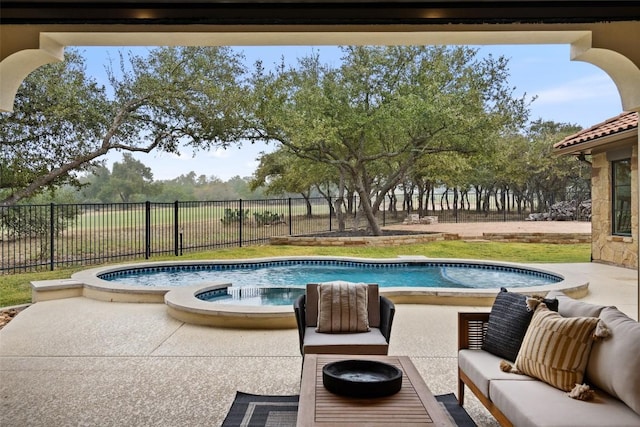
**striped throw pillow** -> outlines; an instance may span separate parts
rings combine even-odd
[[[343,282],[332,282],[328,283],[323,283],[318,286],[318,319],[316,331],[321,333],[352,332],[369,332],[369,327],[367,302],[368,304],[368,288],[367,284]]]
[[[536,309],[526,333],[515,363],[517,369],[524,374],[537,378],[559,389],[566,391],[571,391],[575,385],[582,383],[593,341],[592,335],[600,319],[593,317],[563,317],[559,314],[548,309],[545,304],[540,304]]]

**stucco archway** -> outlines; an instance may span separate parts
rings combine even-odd
[[[348,32],[284,31],[239,33],[235,32],[73,32],[38,32],[38,46],[13,52],[4,52],[0,66],[0,111],[11,111],[18,88],[27,75],[42,65],[63,60],[65,47],[77,45],[108,46],[216,45],[240,46],[257,45],[327,45],[350,44],[465,44],[474,45],[507,44],[521,45],[532,44],[571,44],[571,59],[588,62],[603,69],[615,83],[621,99],[621,109],[627,111],[640,111],[640,53],[636,58],[625,56],[630,38],[614,39],[600,46],[594,43],[594,32],[589,30],[487,31],[480,31],[414,31],[372,32],[366,31]],[[640,27],[639,23],[629,28]],[[640,28],[637,34],[640,40]]]
[[[0,111],[11,111],[17,90],[24,78],[39,66],[63,59],[64,47],[73,45],[120,46],[148,45],[298,45],[385,44],[571,44],[571,59],[588,62],[603,69],[616,84],[621,100],[621,110],[640,111],[640,9],[636,2],[618,2],[614,5],[596,1],[572,2],[561,1],[533,2],[466,1],[463,8],[454,0],[432,7],[432,2],[393,1],[375,2],[356,1],[343,5],[339,2],[287,1],[248,1],[244,3],[197,0],[185,3],[168,1],[161,4],[143,1],[133,3],[115,0],[87,5],[43,0],[37,3],[28,1],[3,3],[0,24]],[[640,283],[637,303],[640,318]]]

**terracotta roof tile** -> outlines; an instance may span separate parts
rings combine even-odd
[[[638,112],[623,112],[623,113],[572,135],[568,136],[558,143],[554,144],[554,149],[562,149],[578,145],[579,144],[594,140],[638,127],[639,116]]]

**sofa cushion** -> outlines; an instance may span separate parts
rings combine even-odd
[[[558,301],[558,312],[564,317],[598,317],[600,313],[606,306],[600,305],[592,304],[576,300],[559,291],[550,291],[546,296],[546,298],[556,298]]]
[[[554,388],[540,381],[514,381],[496,380],[490,382],[490,395],[492,401],[511,422],[516,427],[599,427],[608,426],[625,427],[640,426],[640,416],[634,412],[622,402],[598,390],[593,401],[583,401],[567,398],[565,392]]]
[[[563,317],[559,314],[548,309],[545,304],[540,304],[536,309],[522,344],[521,349],[516,360],[516,366],[519,371],[525,374],[539,379],[564,391],[570,391],[575,385],[583,382],[584,375],[593,341],[592,335],[600,319],[592,317]]]
[[[484,396],[490,398],[489,391],[489,382],[495,380],[513,380],[536,381],[534,378],[524,375],[516,375],[503,372],[499,367],[501,358],[488,352],[480,350],[461,349],[458,354],[458,366],[460,370],[466,374],[473,383],[477,386]]]
[[[305,321],[306,326],[317,326],[318,314],[318,288],[319,284],[314,283],[306,285]],[[380,327],[380,310],[379,289],[378,284],[368,284],[368,303],[367,301],[369,326],[377,328]],[[327,283],[342,283],[338,281],[326,282]]]
[[[358,283],[338,282],[340,283],[323,283],[319,285],[318,292],[318,313],[317,332],[324,333],[368,332],[369,327],[367,307],[368,297],[366,284]]]
[[[600,318],[608,328],[610,332],[610,336],[604,340],[594,343],[589,360],[586,372],[587,379],[590,383],[623,401],[638,414],[640,414],[640,324],[615,308],[607,307],[601,311]]]
[[[508,292],[506,288],[502,288],[496,297],[490,313],[486,335],[483,342],[482,349],[501,357],[510,361],[515,361],[533,314],[533,310],[528,309],[526,301],[529,296],[513,292]],[[544,301],[550,309],[557,309],[558,301],[549,299]]]
[[[316,332],[316,327],[306,327],[303,348],[303,354],[373,354],[384,355],[388,354],[388,344],[379,328],[371,328],[369,332],[365,333],[351,333],[329,334]]]

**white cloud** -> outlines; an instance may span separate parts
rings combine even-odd
[[[564,83],[564,84],[548,88],[537,92],[537,100],[534,102],[538,105],[568,104],[574,102],[588,101],[602,99],[610,99],[613,97],[617,98],[618,94],[615,86],[610,78],[605,75],[591,75],[579,79]]]
[[[166,157],[172,160],[179,160],[184,161],[189,159],[190,157],[183,154],[185,153],[176,154],[178,153],[167,153],[163,152],[161,153],[157,153],[155,157],[157,158],[160,157]]]
[[[230,151],[231,149],[216,148],[215,150],[209,151],[207,153],[207,157],[216,158],[221,159],[228,158],[232,155]]]

